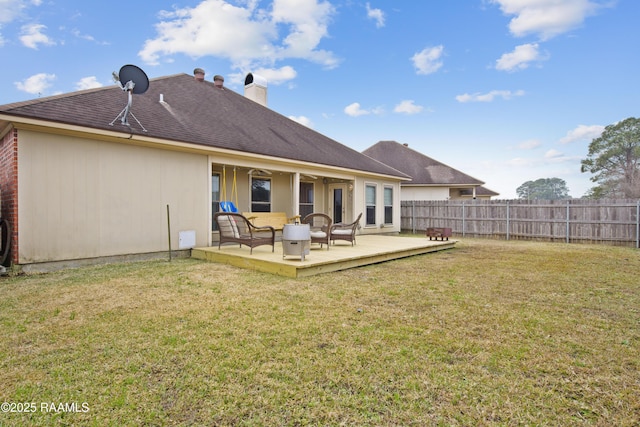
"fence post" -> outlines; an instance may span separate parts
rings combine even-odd
[[[567,203],[566,208],[566,243],[570,243],[570,210],[569,199],[565,202]]]
[[[465,212],[465,203],[463,200],[462,205],[462,235],[464,238],[465,234],[465,229],[466,231],[465,222],[466,215]]]
[[[510,240],[510,207],[509,200],[507,200],[506,205],[506,240]]]
[[[412,234],[416,234],[416,229],[415,220],[416,222],[415,215],[415,200],[412,200],[411,205],[411,218],[412,230]]]

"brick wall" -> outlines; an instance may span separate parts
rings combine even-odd
[[[18,172],[18,130],[14,128],[9,131],[2,139],[0,143],[0,194],[1,201],[0,218],[8,220],[11,230],[11,248],[9,258],[5,263],[6,267],[12,264],[17,264],[18,260]]]

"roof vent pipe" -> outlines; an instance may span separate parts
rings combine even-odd
[[[205,71],[201,68],[195,68],[194,71],[194,76],[195,80],[200,82],[204,81],[205,77]]]
[[[263,77],[253,73],[248,73],[245,79],[244,96],[266,107],[267,105],[267,80]]]

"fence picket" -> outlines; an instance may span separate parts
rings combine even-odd
[[[571,199],[567,200],[483,200],[465,201],[457,200],[435,201],[401,201],[401,229],[415,232],[425,231],[427,227],[450,227],[454,233],[461,236],[558,241],[588,243],[601,243],[640,247],[640,201],[632,200],[600,200]]]

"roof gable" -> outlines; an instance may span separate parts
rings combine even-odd
[[[405,178],[404,174],[253,101],[227,88],[219,89],[212,82],[198,81],[186,73],[150,79],[149,89],[143,94],[134,95],[130,116],[128,120],[130,127],[123,125],[120,119],[114,120],[127,102],[127,95],[117,86],[104,87],[0,106],[0,112],[16,117],[25,117],[97,129],[123,132],[129,135],[142,135],[169,140],[281,158]],[[144,126],[146,132],[139,126],[135,118]]]
[[[455,186],[460,185],[473,186],[485,184],[484,182],[472,177],[408,147],[395,141],[380,141],[362,152],[364,154],[385,163],[390,166],[408,175],[412,178],[406,185],[440,185]]]

